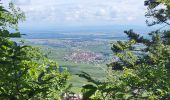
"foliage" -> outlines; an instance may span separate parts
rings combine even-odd
[[[1,4],[0,7],[0,78],[1,76],[0,85],[0,99],[7,99],[11,100],[20,99],[59,99],[62,92],[66,90],[67,88],[67,82],[69,75],[69,73],[65,70],[61,72],[57,63],[52,61],[47,58],[41,53],[39,49],[26,45],[22,43],[19,44],[14,41],[13,41],[9,38],[17,38],[21,37],[22,34],[19,33],[17,27],[19,21],[21,20],[21,21],[25,19],[25,17],[22,11],[14,6],[11,2],[9,5],[10,9],[5,9]],[[12,33],[7,30],[10,28],[14,29],[18,32]]]
[[[79,76],[84,78],[88,80],[90,83],[85,85],[82,90],[84,100],[89,99],[100,100],[104,100],[108,99],[113,100],[124,100],[135,99],[139,100],[143,99],[150,100],[160,100],[158,99],[165,100],[169,100],[170,98],[170,72],[169,74],[170,68],[170,41],[169,43],[170,38],[170,34],[169,30],[165,31],[161,31],[159,30],[149,33],[150,37],[150,39],[146,39],[133,31],[134,30],[128,30],[130,31],[125,31],[125,32],[129,38],[129,40],[124,42],[122,41],[118,41],[114,43],[113,42],[112,48],[111,48],[115,55],[117,56],[118,60],[107,65],[108,67],[107,75],[107,79],[104,81],[100,81],[96,79],[94,79],[89,75],[86,73],[79,74]],[[168,16],[169,16],[169,0],[149,0],[149,2],[145,2],[148,7],[148,11],[153,10],[151,11],[155,10],[156,6],[163,4],[167,7],[166,14]],[[158,15],[157,14],[161,16],[162,13],[157,13],[156,11],[151,13],[154,13],[149,15],[149,16],[157,19],[156,23],[152,24],[153,25],[155,24],[166,23],[167,25],[169,17],[165,20],[160,20],[160,16],[154,16],[155,14]]]
[[[85,94],[84,97],[94,99],[101,99],[101,100],[109,98],[110,99],[143,99],[169,99],[170,93],[169,91],[170,87],[169,69],[170,65],[170,46],[163,43],[159,35],[156,33],[153,35],[151,40],[144,41],[140,41],[141,37],[139,37],[131,30],[125,33],[129,36],[130,40],[125,42],[119,41],[113,44],[112,49],[115,54],[119,59],[119,60],[110,64],[108,64],[108,73],[107,80],[104,82],[99,82],[95,79],[91,79],[89,75],[87,78],[87,73],[82,75],[80,73],[80,77],[82,77],[86,79],[91,82],[91,84],[86,84],[88,85],[83,86],[83,93]],[[145,45],[140,51],[138,50],[136,51],[137,48],[133,45],[136,44],[140,44],[138,43]],[[110,71],[110,69],[116,70],[120,72],[119,77],[115,72],[117,71]],[[142,54],[140,55],[138,54],[141,52]]]
[[[169,21],[170,19],[170,1],[168,0],[146,0],[145,2],[145,6],[149,7],[148,8],[148,12],[147,10],[146,17],[148,18],[152,18],[152,20],[150,23],[148,20],[146,21],[149,26],[151,26],[157,24],[163,24],[170,25]]]

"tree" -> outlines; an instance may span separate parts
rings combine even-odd
[[[22,99],[20,100],[29,99],[59,99],[61,94],[67,87],[67,82],[69,75],[69,73],[65,70],[62,72],[59,71],[59,68],[57,63],[46,58],[43,53],[41,53],[39,49],[26,45],[22,43],[19,44],[14,41],[13,41],[9,38],[20,38],[22,35],[18,30],[17,26],[19,21],[23,21],[25,18],[24,14],[20,9],[15,7],[11,2],[9,5],[9,9],[5,9],[2,5],[1,3],[0,8],[0,78],[1,76],[0,85],[0,99],[7,99],[11,100]],[[13,29],[17,32],[13,33],[12,33],[8,30],[9,28]]]
[[[108,67],[108,74],[105,81],[101,81],[91,78],[90,74],[84,73],[78,75],[86,79],[92,83],[84,85],[82,90],[84,99],[94,99],[103,100],[108,99],[115,100],[119,99],[123,100],[136,99],[147,99],[156,100],[154,99],[169,100],[170,98],[170,61],[170,32],[167,30],[163,31],[159,30],[149,33],[151,39],[147,39],[132,31],[134,30],[125,31],[125,33],[129,38],[129,40],[124,42],[120,41],[114,42],[111,48],[116,57],[117,56],[118,60],[107,65]],[[146,15],[155,19],[152,23],[147,25],[163,24],[164,23],[168,25],[170,6],[169,0],[149,0],[144,3],[148,7],[148,11]],[[165,9],[166,14],[160,13],[161,9]],[[161,8],[157,6],[164,4],[165,8]]]
[[[158,24],[163,24],[170,25],[169,21],[170,19],[170,1],[168,0],[146,0],[145,2],[145,6],[147,6],[148,10],[146,13],[146,17],[148,18],[152,18],[154,20],[150,23],[148,20],[146,21],[149,26],[150,26]]]
[[[149,25],[147,26],[151,26],[159,24],[163,24],[163,27],[162,27],[155,31],[159,31],[165,27],[168,27],[169,29],[170,23],[169,24],[170,18],[170,1],[168,0],[146,0],[145,2],[145,6],[147,6],[148,10],[146,14],[146,17],[148,18],[155,19],[149,22],[147,19],[146,23]],[[161,35],[160,35],[163,40],[164,43],[169,44],[170,44],[170,34],[169,30],[166,30],[162,32]]]

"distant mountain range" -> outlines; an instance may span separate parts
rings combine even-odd
[[[114,33],[118,34],[123,33],[124,30],[126,30],[132,29],[136,32],[143,33],[141,34],[147,33],[151,31],[160,28],[158,27],[153,27],[141,26],[127,25],[129,26],[125,25],[102,25],[104,26],[98,25],[100,26],[51,26],[47,27],[43,26],[35,27],[37,26],[20,27],[20,31],[23,33],[70,33],[68,34],[73,33],[71,34],[78,33],[87,33],[91,32],[100,33]]]

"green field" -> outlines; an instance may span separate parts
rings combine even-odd
[[[70,62],[56,61],[61,65],[67,67],[70,72],[71,72],[72,76],[70,82],[73,86],[72,91],[75,92],[80,92],[80,90],[81,86],[87,83],[86,80],[83,79],[77,76],[76,74],[80,73],[82,71],[89,73],[93,78],[101,80],[104,79],[105,73],[104,74],[106,67],[105,65],[101,65],[85,64],[77,64]]]
[[[98,53],[110,54],[110,56],[112,56],[109,45],[109,42],[101,41],[100,42],[98,45],[96,45],[97,41],[94,46],[94,44],[93,43],[92,45],[93,41],[89,43],[85,44],[84,43],[80,44],[78,41],[79,45],[72,45],[70,42],[70,45],[67,45],[63,43],[61,41],[63,41],[61,40],[53,40],[47,39],[49,40],[44,40],[34,39],[36,40],[30,39],[32,40],[26,40],[25,44],[31,44],[31,45],[36,47],[41,48],[42,52],[43,52],[49,56],[47,57],[58,62],[59,66],[67,67],[72,76],[69,82],[73,85],[71,91],[76,93],[80,93],[81,86],[87,83],[87,81],[86,80],[79,77],[76,74],[83,72],[87,72],[89,74],[94,78],[100,80],[104,80],[105,72],[107,68],[106,65],[107,62],[103,63],[95,64],[97,63],[76,63],[72,61],[66,61],[63,59],[65,55],[67,55],[74,51],[73,50],[77,49],[81,49],[83,51],[88,51]],[[61,44],[60,46],[60,42],[61,42]],[[84,46],[85,45],[87,46]]]

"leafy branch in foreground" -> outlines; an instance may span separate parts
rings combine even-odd
[[[134,99],[145,100],[169,100],[170,98],[170,41],[170,31],[168,30],[163,31],[157,30],[153,32],[149,33],[148,39],[143,37],[136,33],[131,30],[125,32],[129,39],[128,41],[120,41],[114,42],[111,48],[118,60],[107,65],[108,69],[108,73],[107,78],[104,82],[97,81],[90,76],[85,73],[81,73],[87,77],[83,77],[91,83],[85,85],[82,90],[83,94],[83,98],[87,99],[100,100],[129,100]],[[157,19],[150,23],[146,22],[150,26],[152,25],[166,23],[164,24],[170,25],[168,22],[170,13],[170,0],[148,0],[144,3],[148,8],[147,17]],[[160,5],[165,5],[162,9],[160,6]]]
[[[170,46],[164,43],[163,40],[158,33],[153,33],[152,38],[153,39],[141,41],[137,40],[141,38],[138,38],[134,39],[133,37],[129,36],[130,40],[125,42],[119,41],[115,43],[113,43],[112,50],[114,52],[118,59],[119,60],[108,65],[108,74],[107,79],[103,82],[97,81],[90,76],[85,73],[80,74],[80,76],[86,79],[91,83],[86,85],[84,85],[82,90],[84,95],[83,96],[84,98],[93,99],[99,99],[101,100],[106,99],[110,99],[114,100],[121,99],[162,99],[162,100],[170,98],[170,76],[169,72],[170,64]],[[129,31],[128,30],[127,35],[129,35],[129,32],[133,36],[138,35],[132,31]],[[143,45],[143,47],[140,47],[136,45]],[[114,71],[110,71],[111,68]],[[117,72],[120,72],[118,76]]]
[[[29,46],[23,44],[19,44],[14,41],[13,41],[9,38],[20,38],[22,34],[18,33],[17,25],[19,21],[24,19],[25,17],[21,11],[19,10],[21,9],[16,9],[12,3],[11,2],[9,6],[10,8],[9,10],[5,9],[1,4],[0,7],[0,78],[1,76],[0,85],[0,99],[18,100],[31,99],[60,99],[61,94],[67,89],[67,81],[69,77],[69,74],[66,69],[62,72],[59,71],[59,67],[57,63],[48,59],[41,53],[39,49]],[[13,33],[12,33],[6,29],[11,28],[16,30],[17,32]]]

